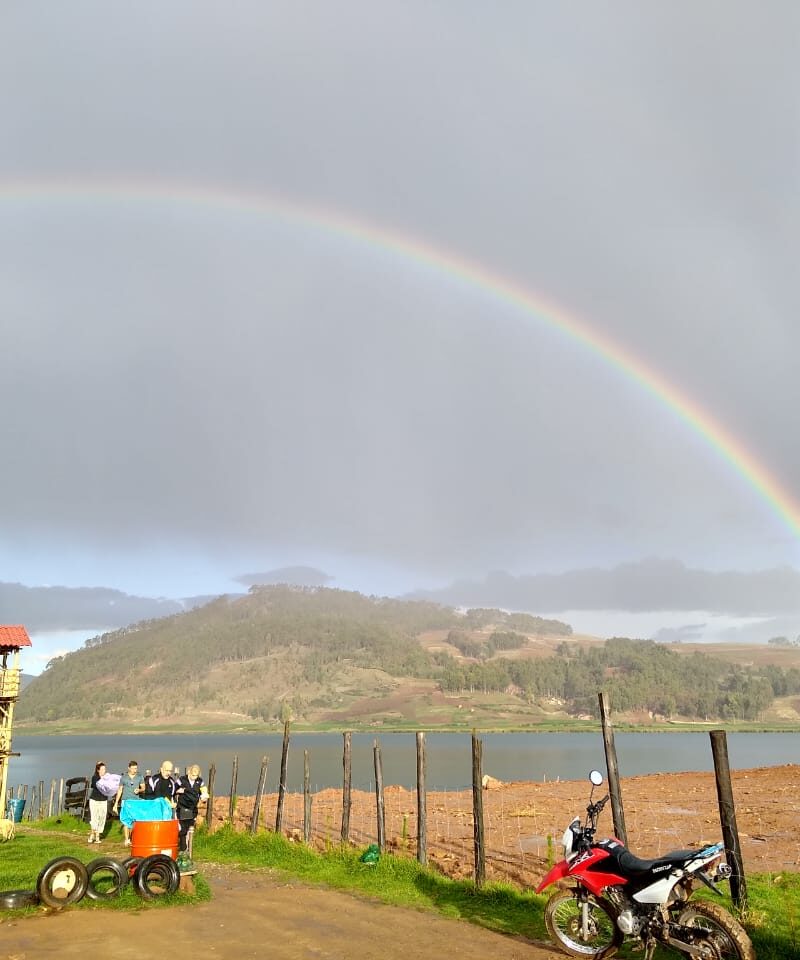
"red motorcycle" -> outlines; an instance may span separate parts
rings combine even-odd
[[[553,940],[570,956],[600,960],[614,955],[625,939],[633,940],[644,953],[644,960],[651,960],[658,943],[700,960],[756,960],[752,944],[743,927],[724,908],[705,900],[689,900],[698,881],[721,895],[717,882],[731,877],[731,868],[720,861],[724,850],[721,842],[696,850],[678,850],[648,861],[636,857],[616,838],[595,840],[598,817],[610,797],[592,803],[593,789],[603,783],[603,774],[593,770],[589,776],[592,784],[585,824],[575,817],[563,835],[564,858],[551,869],[535,890],[538,894],[554,883],[565,882],[550,896],[545,909],[545,923]]]

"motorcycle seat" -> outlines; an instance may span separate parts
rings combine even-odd
[[[624,873],[628,875],[644,874],[652,871],[654,867],[675,866],[681,866],[697,854],[697,850],[680,850],[669,852],[651,860],[647,860],[637,857],[616,840],[599,844],[610,851]]]

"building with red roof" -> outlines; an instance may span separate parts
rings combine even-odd
[[[32,644],[25,627],[21,625],[0,625],[0,651],[18,649],[22,647],[30,647]]]
[[[21,672],[19,668],[19,652],[22,647],[31,647],[32,643],[24,626],[20,625],[0,625],[0,817],[5,816],[6,810],[6,796],[9,760],[13,755],[11,750],[13,710],[20,691]]]

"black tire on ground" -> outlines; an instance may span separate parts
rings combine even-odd
[[[585,893],[580,896],[576,889],[559,889],[551,896],[545,907],[544,919],[548,932],[555,943],[569,955],[590,960],[604,960],[614,955],[625,938],[617,926],[615,915],[606,901]],[[586,910],[586,929],[584,929],[584,905]]]
[[[38,905],[40,901],[36,891],[30,890],[12,890],[10,891],[0,892],[0,909],[5,910],[10,910],[21,909],[25,907]]]
[[[701,900],[693,900],[681,913],[678,919],[680,924],[705,931],[714,946],[715,954],[727,960],[755,960],[756,956],[750,939],[743,927],[727,910],[715,903]]]
[[[97,901],[109,900],[119,897],[129,881],[129,874],[127,869],[123,864],[111,857],[106,856],[94,859],[87,865],[88,883],[86,894],[90,899]],[[112,884],[107,888],[105,883],[98,887],[98,879],[107,879],[110,873]]]
[[[134,890],[144,899],[151,900],[161,896],[175,893],[179,887],[180,879],[180,872],[176,862],[171,857],[161,854],[154,854],[144,859],[137,867],[133,879]]]
[[[53,859],[44,866],[37,879],[36,892],[41,902],[50,907],[59,908],[79,902],[85,894],[88,886],[88,873],[85,865],[77,858],[64,856]]]

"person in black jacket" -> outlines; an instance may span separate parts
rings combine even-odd
[[[179,784],[173,775],[173,766],[172,761],[164,760],[161,765],[158,773],[146,778],[146,794],[148,798],[155,798],[162,797],[168,801],[174,810],[176,806],[176,796]]]
[[[184,854],[187,849],[187,836],[189,831],[195,824],[198,812],[198,806],[205,793],[204,781],[200,775],[200,767],[196,764],[188,765],[186,774],[179,779],[176,794],[177,807],[176,811],[179,822],[179,851]]]

